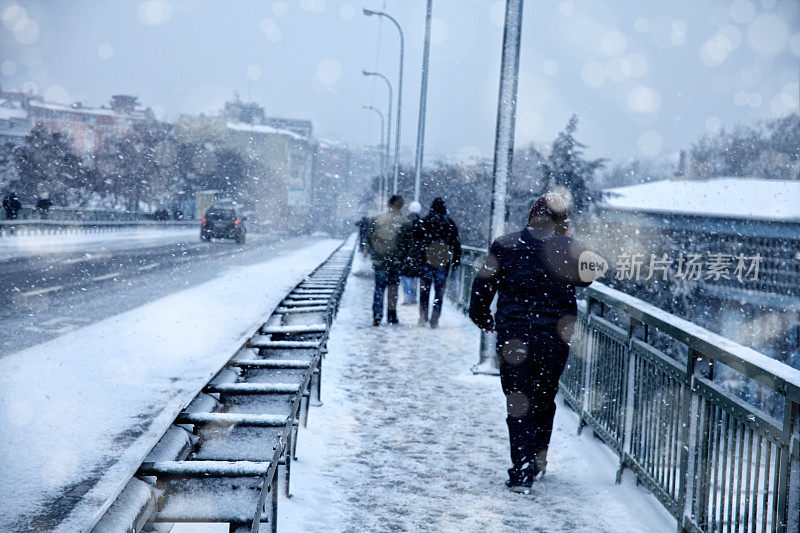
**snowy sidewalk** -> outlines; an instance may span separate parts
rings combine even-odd
[[[478,330],[448,301],[438,330],[417,327],[416,306],[399,306],[400,326],[372,328],[370,306],[372,279],[358,273],[366,268],[358,257],[328,343],[330,351],[324,364],[323,407],[312,408],[308,428],[300,431],[297,462],[293,466],[293,499],[280,501],[279,531],[371,531],[501,532],[522,531],[557,532],[566,531],[605,532],[674,531],[676,523],[644,488],[636,486],[627,474],[622,485],[613,484],[617,458],[587,431],[580,437],[576,436],[577,416],[559,400],[546,477],[536,486],[539,496],[513,495],[503,486],[509,461],[504,399],[497,377],[471,375],[469,368],[477,358]]]

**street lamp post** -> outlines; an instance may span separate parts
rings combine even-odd
[[[425,121],[429,63],[430,39],[432,12],[432,0],[427,0],[425,31],[423,54],[422,73],[417,135],[415,161],[415,177],[414,200],[419,202],[420,192],[420,185],[422,169]]]
[[[385,122],[383,113],[378,109],[373,106],[364,105],[363,108],[367,110],[371,110],[378,114],[381,126],[380,133],[381,139],[380,143],[381,151],[381,172],[383,175],[381,182],[379,194],[380,194],[380,204],[379,208],[383,208],[384,196],[383,192],[384,188],[383,182],[386,178],[386,166],[388,162],[386,160],[386,152],[384,148],[385,136]]]
[[[393,194],[398,194],[399,164],[399,153],[401,137],[402,102],[403,80],[404,50],[404,34],[401,27],[395,18],[384,12],[375,11],[364,8],[363,11],[364,15],[370,16],[374,15],[387,18],[394,24],[399,33],[400,41],[399,70],[397,85],[397,99],[396,122],[395,141],[393,165]]]
[[[389,148],[391,135],[392,119],[393,89],[390,82],[387,77],[380,73],[363,70],[362,74],[367,77],[372,76],[381,78],[386,83],[388,91],[388,122],[386,140],[386,183],[387,194],[388,193],[389,173]]]
[[[504,234],[507,215],[507,182],[512,168],[516,109],[523,0],[506,0],[505,24],[503,38],[495,144],[490,222],[490,243]],[[499,364],[496,351],[496,334],[481,333],[479,362],[472,369],[474,373],[499,374]]]

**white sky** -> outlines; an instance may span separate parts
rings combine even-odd
[[[360,71],[377,68],[396,84],[398,40],[395,28],[361,14],[361,8],[385,9],[399,20],[406,33],[406,77],[404,85],[403,146],[414,150],[425,8],[425,0],[293,0],[289,1],[115,0],[0,0],[0,85],[9,88],[36,88],[50,100],[101,105],[114,93],[131,93],[169,120],[183,113],[214,112],[235,90],[265,106],[269,114],[312,119],[317,136],[361,144],[378,142],[377,118],[360,107],[365,104],[386,106],[385,87],[363,78]],[[573,112],[579,116],[578,138],[590,146],[589,155],[617,160],[633,157],[670,155],[704,133],[798,109],[798,65],[800,61],[800,4],[793,0],[685,0],[527,1],[524,12],[516,144],[551,141]],[[458,157],[492,154],[504,2],[493,0],[435,0],[425,156]],[[376,52],[379,26],[381,32],[379,61]]]

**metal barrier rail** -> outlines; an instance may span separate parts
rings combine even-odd
[[[620,456],[617,483],[625,467],[633,471],[638,481],[646,485],[678,522],[678,532],[751,531],[800,532],[800,371],[619,291],[597,282],[579,292],[579,311],[567,366],[560,380],[560,391],[566,403],[580,414],[580,430],[585,424]],[[781,421],[738,398],[714,380],[714,367],[721,364],[773,392],[784,403]],[[469,306],[469,288],[486,252],[477,248],[468,248],[450,295],[463,309]]]
[[[141,229],[149,230],[158,229],[186,229],[199,228],[199,221],[157,221],[149,220],[127,221],[93,221],[89,222],[83,221],[29,220],[2,220],[0,224],[0,238],[5,237],[41,235],[94,234],[117,232],[122,230]]]
[[[17,220],[44,220],[69,221],[122,221],[155,220],[155,214],[151,213],[132,211],[124,211],[108,209],[82,208],[70,207],[52,206],[45,211],[37,209],[34,205],[24,203],[17,213]]]
[[[327,339],[351,266],[354,248],[346,245],[353,240],[349,237],[318,267],[289,293],[233,356],[181,411],[116,499],[107,503],[92,530],[96,532],[118,530],[139,531],[155,523],[202,522],[229,523],[229,531],[257,533],[261,524],[267,523],[276,532],[280,465],[284,466],[286,496],[290,497],[291,462],[295,459],[299,422],[307,423],[310,401],[321,402],[322,361],[327,351]]]

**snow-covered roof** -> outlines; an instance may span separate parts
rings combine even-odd
[[[27,118],[27,112],[23,109],[12,107],[8,107],[0,105],[0,120],[7,120],[14,119],[23,120]]]
[[[705,178],[675,178],[628,186],[606,189],[602,207],[630,211],[685,214],[703,216],[784,221],[800,221],[800,180],[781,180],[737,177]]]
[[[118,112],[108,108],[73,107],[66,105],[32,101],[29,105],[33,108],[50,110],[53,111],[79,113],[89,115],[114,117],[143,118],[143,112],[138,109],[131,114]]]
[[[259,125],[236,122],[227,122],[227,128],[236,131],[256,133],[271,134],[282,135],[291,137],[294,139],[303,141],[307,140],[307,138],[292,131],[265,125]]]

